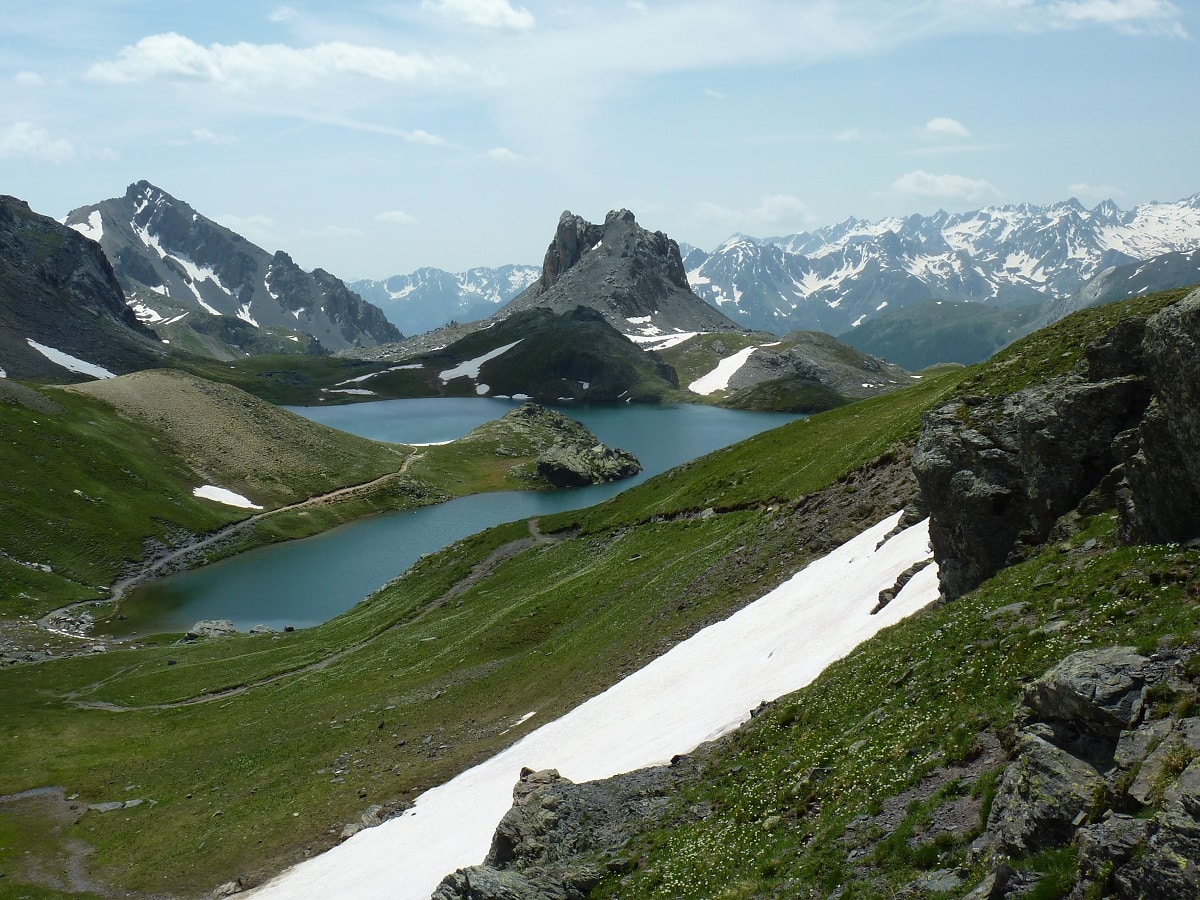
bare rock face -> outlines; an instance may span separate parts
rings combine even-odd
[[[1013,560],[1023,547],[1044,543],[1059,518],[1070,512],[1092,513],[1117,506],[1120,536],[1127,541],[1182,542],[1200,535],[1200,353],[1200,294],[1200,290],[1146,320],[1130,316],[1089,347],[1078,371],[1003,397],[976,397],[955,401],[927,414],[912,462],[931,518],[930,532],[944,596],[950,600],[972,589]]]
[[[1155,400],[1137,429],[1126,435],[1119,448],[1124,458],[1125,483],[1118,495],[1121,533],[1128,540],[1153,542],[1184,541],[1200,534],[1200,352],[1200,292],[1195,292],[1147,320],[1143,345],[1146,369],[1155,392]]]
[[[35,349],[31,341],[119,374],[160,365],[166,353],[152,333],[141,325],[127,305],[110,263],[96,243],[52,219],[32,211],[27,203],[14,197],[0,196],[0,359],[9,379],[36,378],[57,381],[79,381],[91,377],[73,373]]]
[[[554,770],[524,770],[514,790],[514,804],[500,822],[484,864],[459,870],[447,876],[432,896],[434,900],[583,900],[608,871],[622,871],[626,863],[616,854],[630,836],[664,819],[674,784],[693,775],[694,761],[685,757],[675,765],[640,770],[595,782],[575,784]]]
[[[542,292],[549,290],[565,272],[577,263],[583,255],[601,241],[604,231],[603,227],[591,223],[567,210],[561,214],[554,238],[547,250],[544,258],[542,275],[538,282]]]
[[[632,212],[624,209],[610,212],[602,225],[591,223],[569,211],[563,212],[544,259],[542,277],[505,306],[497,316],[506,317],[529,308],[544,307],[561,314],[582,306],[599,312],[611,326],[625,334],[666,333],[673,331],[741,331],[740,327],[697,296],[689,285],[677,242],[660,231],[651,232],[638,224]],[[658,328],[659,332],[646,332],[649,327]]]
[[[1034,545],[1044,542],[1056,520],[1076,507],[1119,462],[1112,447],[1113,439],[1139,420],[1149,400],[1149,388],[1143,378],[1129,375],[1094,383],[1074,374],[1000,398],[976,398],[955,402],[927,413],[913,460],[923,499],[931,514],[931,540],[939,566],[942,592],[950,600],[970,590],[1006,565],[1017,544]]]

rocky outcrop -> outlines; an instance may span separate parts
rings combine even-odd
[[[640,770],[600,781],[575,784],[554,770],[533,771],[525,769],[513,791],[514,803],[497,828],[488,854],[483,864],[459,870],[447,876],[432,896],[435,900],[583,900],[606,873],[623,871],[631,864],[620,856],[620,849],[629,837],[664,821],[670,812],[669,800],[678,782],[695,776],[696,760],[683,756],[672,765]]]
[[[1187,540],[1200,534],[1200,355],[1195,351],[1200,342],[1200,290],[1156,314],[1147,321],[1142,349],[1148,374],[1156,399],[1135,432],[1126,436],[1120,447],[1125,462],[1124,473],[1126,483],[1119,492],[1122,534],[1129,540],[1158,542]]]
[[[1132,316],[1089,347],[1076,371],[1003,397],[966,397],[927,413],[913,463],[931,519],[930,531],[944,596],[951,599],[971,590],[1015,558],[1024,547],[1044,543],[1059,518],[1077,509],[1084,514],[1119,506],[1121,535],[1127,540],[1182,541],[1200,535],[1200,368],[1194,349],[1200,333],[1200,291],[1146,320]]]
[[[606,447],[583,423],[534,402],[527,402],[499,419],[482,425],[460,440],[467,442],[486,442],[494,445],[494,452],[500,457],[536,455],[534,463],[527,469],[523,466],[514,468],[513,473],[537,484],[555,488],[574,487],[615,481],[638,474],[642,467],[636,456],[622,449]]]
[[[1018,714],[1017,757],[1004,771],[983,834],[972,847],[977,858],[993,859],[998,870],[970,896],[1010,896],[1007,892],[994,893],[994,883],[1010,857],[1025,857],[1042,850],[1076,844],[1079,854],[1079,877],[1070,897],[1194,899],[1200,890],[1200,720],[1186,714],[1200,695],[1192,653],[1162,653],[1146,658],[1125,647],[1082,651],[1069,657],[1025,690]]]
[[[940,569],[942,592],[950,599],[967,592],[1007,564],[1016,546],[1042,544],[1057,519],[1076,507],[1119,462],[1112,446],[1115,437],[1138,421],[1149,399],[1149,389],[1142,377],[1120,377],[1097,383],[1072,375],[1001,398],[967,398],[927,413],[913,462],[931,517],[931,540]]]
[[[557,445],[542,453],[536,461],[537,474],[555,487],[572,487],[620,480],[638,474],[641,470],[641,464],[634,455],[625,450],[607,447],[600,442],[587,448]]]
[[[638,225],[632,212],[624,209],[608,213],[603,225],[592,224],[567,210],[561,215],[554,238],[546,251],[541,278],[506,305],[495,317],[502,319],[529,308],[544,307],[560,313],[582,306],[598,311],[613,328],[630,335],[669,333],[675,331],[741,331],[740,327],[703,301],[690,289],[677,243],[662,232],[651,232]]]

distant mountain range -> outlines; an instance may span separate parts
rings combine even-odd
[[[795,333],[782,340],[742,328],[698,297],[688,285],[678,244],[661,232],[645,230],[628,210],[610,211],[603,223],[592,223],[566,210],[560,217],[536,281],[486,319],[436,329],[395,345],[355,351],[353,356],[392,364],[336,385],[332,391],[359,396],[527,396],[546,403],[570,399],[592,402],[639,401],[708,397],[710,401],[745,408],[812,412],[910,384],[908,372],[823,335]]]
[[[379,309],[364,301],[340,280],[324,270],[302,271],[284,251],[269,253],[148,182],[141,181],[128,187],[125,195],[73,210],[63,222],[101,245],[131,305],[144,323],[155,325],[216,317],[245,323],[240,340],[234,329],[221,336],[236,345],[241,340],[257,341],[257,331],[275,329],[298,343],[307,334],[328,351],[398,340],[403,336]],[[249,351],[266,352],[257,346],[241,348]]]
[[[701,297],[747,327],[781,333],[795,329],[816,329],[837,335],[882,313],[934,298],[1019,306],[1065,301],[1103,270],[1200,247],[1200,198],[1199,194],[1173,203],[1145,203],[1126,213],[1109,200],[1088,211],[1075,199],[1045,207],[1026,204],[992,207],[961,214],[914,215],[871,222],[853,219],[809,233],[763,239],[735,235],[711,253],[692,251],[684,260],[690,284]]]
[[[348,286],[365,300],[378,306],[404,334],[415,335],[431,331],[452,321],[467,322],[487,318],[541,277],[540,266],[515,264],[495,268],[477,267],[461,273],[452,273],[436,268],[422,268],[406,275],[395,275],[385,280],[362,280],[351,282]]]
[[[1125,212],[1109,200],[1089,210],[1073,199],[1049,206],[1009,205],[956,214],[914,215],[871,222],[854,218],[816,231],[764,239],[735,234],[711,253],[679,243],[687,281],[695,293],[741,326],[782,335],[792,330],[816,330],[840,335],[869,321],[929,300],[986,303],[993,307],[1048,306],[1036,317],[1043,325],[1077,308],[1145,291],[1179,286],[1200,280],[1184,262],[1168,260],[1142,271],[1142,282],[1125,284],[1126,268],[1163,255],[1187,253],[1200,248],[1200,196],[1169,203],[1147,203]],[[451,273],[430,267],[382,281],[356,281],[349,286],[384,309],[390,319],[407,334],[419,334],[450,322],[486,318],[538,281],[542,269],[528,264]]]

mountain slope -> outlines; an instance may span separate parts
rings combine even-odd
[[[114,375],[158,364],[167,355],[152,333],[140,324],[128,308],[108,261],[97,245],[51,219],[34,213],[22,200],[0,196],[0,369],[7,377],[57,381],[87,379],[104,370]]]
[[[986,208],[962,214],[915,215],[872,222],[853,219],[817,231],[761,240],[736,234],[710,255],[693,251],[688,258],[688,280],[700,296],[746,327],[781,333],[794,329],[816,329],[839,334],[883,312],[930,299],[948,299],[1006,305],[1026,305],[1064,300],[1101,270],[1171,252],[1188,252],[1200,245],[1200,194],[1174,203],[1146,203],[1126,213],[1109,200],[1088,211],[1074,199],[1044,208],[1027,204]]]
[[[1200,282],[1200,248],[1188,251],[1170,252],[1125,265],[1106,268],[1098,273],[1069,297],[1050,306],[1034,322],[1034,327],[1044,327],[1078,310],[1148,293],[1184,287]]]
[[[125,195],[71,211],[64,222],[99,243],[111,261],[120,284],[145,322],[154,323],[186,314],[234,317],[255,328],[275,327],[314,336],[328,350],[398,340],[401,335],[379,310],[361,299],[336,278],[320,268],[306,274],[282,251],[270,254],[144,180],[129,186]]]
[[[952,402],[927,415],[914,461],[943,587],[954,598],[884,632],[828,669],[811,687],[755,710],[742,730],[668,766],[577,787],[552,772],[524,773],[485,863],[447,876],[437,898],[500,898],[509,889],[530,897],[564,896],[674,898],[797,896],[1195,896],[1200,880],[1196,865],[1200,746],[1191,730],[1200,696],[1200,631],[1196,630],[1197,552],[1178,543],[1200,533],[1195,500],[1175,508],[1175,495],[1200,490],[1200,476],[1192,465],[1197,444],[1194,345],[1200,330],[1200,291],[1181,300],[1179,292],[1078,316],[1020,343],[961,383]],[[1118,490],[1102,466],[1086,481],[1071,485],[1070,469],[1087,457],[1066,443],[1095,438],[1087,416],[1097,403],[1080,388],[1128,397],[1135,435],[1114,443]],[[976,553],[974,534],[949,551],[944,535],[973,513],[978,529],[994,528],[982,512],[1014,520],[1041,519],[963,592],[954,555]],[[949,439],[971,448],[945,494],[928,479]],[[1042,396],[1079,409],[1079,417],[1041,415]],[[1047,435],[1013,421],[1036,419],[1057,433]],[[1012,440],[1002,451],[983,436],[994,431]],[[999,482],[1015,475],[1030,482],[1009,492]],[[1157,543],[1129,545],[1138,534]],[[900,586],[878,597],[884,607]],[[1118,513],[1095,514],[1114,502]]]
[[[673,369],[654,353],[642,350],[615,329],[597,312],[581,305],[560,314],[537,306],[513,313],[439,348],[410,355],[396,354],[397,364],[335,385],[326,395],[349,390],[361,396],[386,397],[455,396],[520,396],[546,403],[574,400],[585,402],[657,402],[678,391],[678,379]],[[391,354],[384,350],[369,353],[374,358]]]
[[[913,371],[941,363],[958,363],[966,365],[986,360],[997,351],[1035,328],[1040,307],[1014,307],[946,300],[926,300],[908,307],[884,311],[838,336],[840,340],[864,352],[885,358]]]

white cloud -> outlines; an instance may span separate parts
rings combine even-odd
[[[25,70],[16,73],[12,78],[18,85],[30,87],[39,87],[45,85],[45,79],[39,74],[35,72]]]
[[[494,147],[484,152],[482,155],[489,159],[500,162],[515,162],[523,160],[525,158],[506,147]]]
[[[904,195],[971,202],[978,202],[999,197],[1001,192],[987,180],[972,179],[958,175],[933,174],[918,170],[907,173],[894,181],[890,187],[893,192]]]
[[[863,134],[860,129],[852,128],[840,131],[834,134],[834,140],[841,141],[856,141],[863,138]]]
[[[720,222],[727,228],[734,230],[754,230],[762,227],[783,224],[813,224],[815,218],[807,204],[795,196],[784,194],[763,195],[757,204],[750,208],[737,210],[704,200],[694,205],[693,213],[696,218]]]
[[[515,8],[506,0],[422,0],[422,8],[475,27],[494,29],[525,30],[533,28],[536,24],[534,16],[524,7]]]
[[[238,142],[236,135],[216,133],[206,128],[198,128],[191,131],[188,138],[174,140],[169,143],[175,146],[182,146],[194,144],[230,145]]]
[[[1095,202],[1123,196],[1127,193],[1119,187],[1109,185],[1091,185],[1084,183],[1075,183],[1068,186],[1068,190],[1072,195],[1080,199]]]
[[[419,224],[419,220],[410,214],[402,210],[393,210],[376,214],[374,218],[378,221],[387,223],[407,226]]]
[[[955,119],[946,117],[937,117],[928,121],[924,127],[923,134],[930,138],[957,138],[964,139],[970,137],[970,133],[968,129]]]
[[[0,158],[26,158],[45,161],[57,164],[69,161],[75,157],[75,151],[70,142],[65,139],[52,137],[45,129],[28,122],[18,122],[0,132]]]
[[[269,22],[281,23],[294,20],[299,17],[299,13],[293,8],[286,5],[281,5],[272,10],[268,17]]]
[[[1182,37],[1187,35],[1180,21],[1180,9],[1166,0],[1059,0],[1049,4],[1044,13],[1048,26],[1065,28],[1080,25],[1104,25],[1130,34],[1147,33],[1164,34]]]
[[[280,44],[213,44],[204,46],[174,32],[148,36],[120,50],[116,59],[94,64],[87,72],[88,79],[113,83],[136,83],[161,80],[210,83],[229,90],[252,91],[268,88],[302,88],[327,79],[350,76],[409,85],[440,85],[466,79],[471,75],[471,66],[455,58],[396,53],[386,49],[337,41],[319,44],[306,48],[295,48]]]

